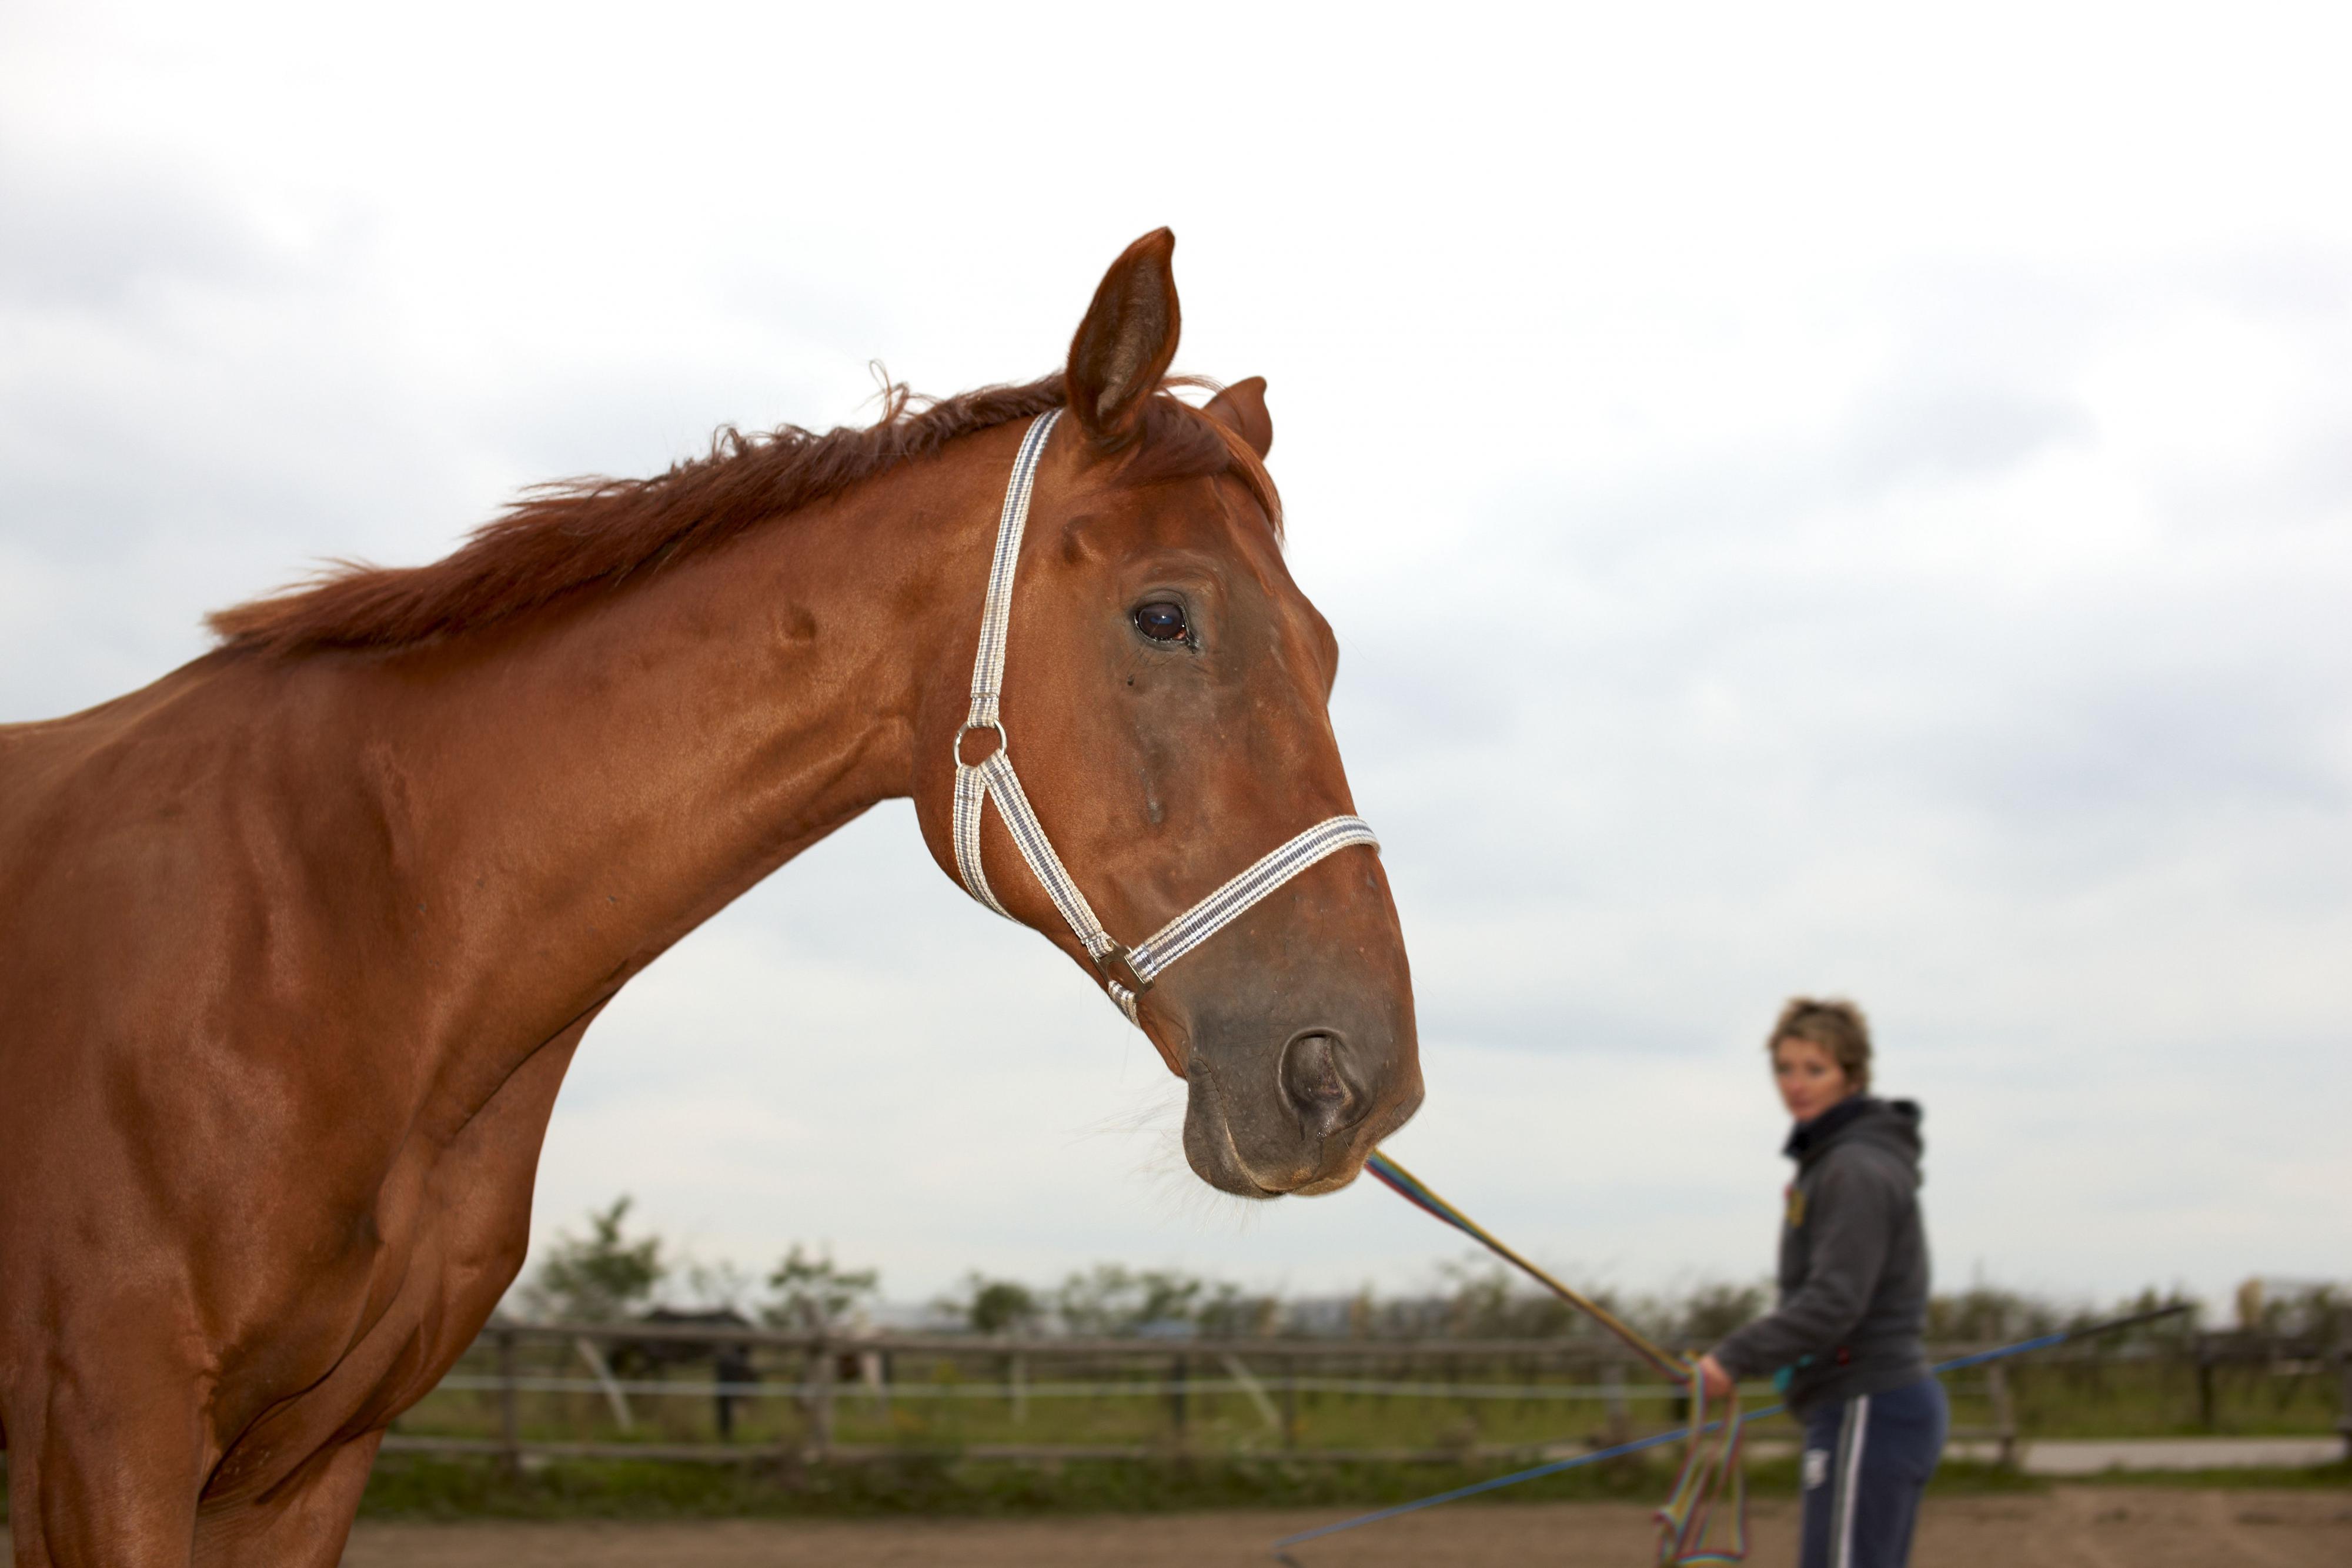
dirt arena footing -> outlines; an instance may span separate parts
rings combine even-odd
[[[1273,1539],[1344,1517],[1332,1511],[1267,1511],[1006,1521],[720,1521],[688,1523],[363,1523],[354,1534],[343,1568],[922,1568],[949,1563],[984,1568],[1209,1568],[1267,1564]],[[2278,1568],[2342,1568],[2352,1562],[2352,1490],[2250,1490],[2062,1485],[2044,1494],[1929,1499],[1913,1561],[1920,1568],[2212,1568],[2219,1563]],[[1297,1548],[1305,1568],[1421,1568],[1438,1563],[1466,1568],[1635,1568],[1653,1560],[1654,1540],[1644,1507],[1601,1502],[1440,1508]],[[1752,1562],[1764,1568],[1794,1559],[1795,1505],[1777,1499],[1754,1506]]]

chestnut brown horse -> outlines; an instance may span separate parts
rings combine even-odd
[[[1133,941],[1307,825],[1353,810],[1327,712],[1337,645],[1285,569],[1262,381],[1242,382],[1197,409],[1166,390],[1180,323],[1169,233],[1133,245],[1106,275],[1060,374],[913,409],[901,395],[874,428],[737,438],[656,478],[541,490],[436,565],[359,569],[215,616],[221,646],[144,689],[74,716],[0,730],[0,1404],[18,1564],[334,1564],[383,1431],[472,1341],[523,1261],[536,1162],[560,1082],[585,1029],[629,977],[761,877],[881,800],[911,795],[929,849],[952,877],[952,765],[1009,465],[1035,416],[1067,408],[1044,445],[1013,600],[1003,709],[1034,809],[1106,926]],[[1183,1146],[1205,1181],[1252,1197],[1339,1187],[1422,1094],[1406,958],[1378,853],[1355,847],[1298,874],[1140,997],[1139,1022],[1189,1091]],[[995,896],[1104,983],[994,819],[981,851]]]

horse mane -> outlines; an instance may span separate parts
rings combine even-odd
[[[205,622],[223,647],[279,656],[331,649],[391,651],[447,638],[513,619],[586,591],[614,591],[917,458],[931,455],[960,437],[1041,413],[1066,402],[1064,375],[1057,372],[1026,384],[990,386],[942,400],[919,399],[898,382],[886,387],[883,414],[871,425],[814,433],[791,423],[751,436],[722,426],[708,452],[647,479],[586,477],[534,486],[448,556],[425,566],[390,569],[338,559],[309,581],[209,614]],[[1173,396],[1171,388],[1208,384],[1194,378],[1170,378],[1148,403],[1142,436],[1119,461],[1138,483],[1231,471],[1244,482],[1280,534],[1280,502],[1259,455],[1235,431]]]

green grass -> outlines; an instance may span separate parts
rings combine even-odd
[[[1344,1513],[1407,1501],[1506,1472],[1496,1466],[1093,1461],[1035,1466],[970,1462],[938,1455],[783,1474],[772,1468],[698,1466],[651,1461],[563,1461],[537,1466],[516,1477],[491,1461],[397,1455],[380,1459],[362,1508],[362,1517],[391,1519],[704,1519],[729,1518],[1024,1517],[1246,1508],[1328,1508]],[[1633,1459],[1580,1468],[1470,1500],[1480,1504],[1572,1500],[1661,1501],[1673,1479],[1668,1466]],[[1940,1471],[1933,1489],[1939,1493],[2036,1492],[2047,1484],[1991,1467],[1955,1464]],[[1796,1462],[1787,1459],[1749,1466],[1749,1489],[1759,1497],[1794,1497]]]
[[[2214,1421],[2210,1428],[2201,1424],[2195,1369],[2187,1362],[2036,1361],[2027,1356],[2011,1364],[2008,1373],[2021,1432],[2029,1437],[2273,1436],[2333,1434],[2343,1411],[2334,1367],[2317,1367],[2284,1374],[2263,1365],[2231,1364],[2214,1369]],[[1956,1425],[1979,1424],[1990,1420],[1980,1375],[1966,1375],[1952,1385]]]
[[[1031,1357],[1031,1378],[1137,1385],[1133,1396],[1029,1399],[1022,1412],[996,1393],[1007,1370],[1003,1354],[900,1355],[892,1370],[898,1383],[962,1385],[982,1396],[955,1399],[899,1392],[883,1410],[862,1389],[844,1388],[835,1408],[835,1437],[843,1443],[954,1448],[982,1443],[1033,1445],[1160,1444],[1169,1437],[1172,1417],[1165,1394],[1139,1391],[1169,1375],[1171,1350],[1139,1347],[1137,1352],[1068,1362],[1044,1346]],[[2213,1423],[2204,1426],[2194,1367],[2185,1362],[2024,1357],[2005,1365],[2022,1437],[2333,1434],[2342,1410],[2333,1366],[2225,1365],[2215,1372]],[[1298,1446],[1313,1448],[1434,1449],[1485,1445],[1532,1445],[1586,1438],[1608,1425],[1599,1400],[1423,1398],[1314,1389],[1297,1394]],[[1408,1346],[1366,1342],[1362,1354],[1330,1362],[1302,1356],[1291,1364],[1301,1375],[1414,1383],[1464,1380],[1595,1392],[1593,1369],[1527,1355],[1462,1364],[1416,1354]],[[1241,1394],[1195,1392],[1187,1402],[1187,1445],[1199,1451],[1262,1450],[1280,1446],[1254,1404]],[[520,1402],[527,1438],[614,1441],[624,1438],[602,1397],[593,1392],[531,1393]],[[440,1389],[401,1419],[403,1433],[488,1437],[498,1430],[497,1396],[485,1391]],[[636,1437],[670,1441],[713,1441],[716,1430],[706,1397],[635,1396]],[[739,1440],[752,1447],[789,1440],[802,1429],[803,1413],[787,1398],[740,1403]],[[1974,1370],[1946,1379],[1957,1427],[1992,1425],[1985,1372]],[[1656,1431],[1674,1424],[1676,1413],[1656,1383],[1631,1379],[1633,1429]],[[521,1370],[528,1375],[581,1378],[585,1371],[564,1345],[525,1345]],[[1245,1359],[1274,1396],[1285,1362],[1278,1347]],[[797,1379],[802,1368],[780,1357],[762,1367],[771,1385]],[[1225,1370],[1207,1356],[1191,1358],[1194,1376],[1224,1379]],[[477,1350],[457,1370],[479,1375],[492,1370],[488,1354]],[[707,1365],[676,1372],[679,1379],[709,1376]]]
[[[417,1521],[700,1520],[749,1518],[1034,1517],[1248,1508],[1328,1509],[1339,1516],[1406,1501],[1507,1472],[1502,1465],[1245,1463],[1226,1459],[1017,1465],[965,1461],[942,1454],[913,1455],[886,1462],[784,1471],[772,1465],[714,1466],[656,1461],[558,1461],[530,1466],[519,1477],[493,1460],[401,1454],[380,1458],[361,1509],[363,1518]],[[1636,1457],[1573,1469],[1466,1500],[1462,1507],[1540,1501],[1662,1501],[1671,1482],[1671,1466]],[[2308,1469],[2145,1474],[2090,1478],[2095,1484],[2208,1489],[2352,1489],[2352,1466],[2339,1463]],[[1946,1462],[1929,1489],[1934,1495],[2038,1494],[2053,1483],[1987,1465]],[[1797,1491],[1796,1460],[1790,1458],[1750,1463],[1748,1484],[1758,1498],[1793,1498]]]
[[[1137,1388],[1135,1395],[1030,1398],[1023,1410],[996,1394],[1003,1358],[903,1358],[895,1372],[905,1382],[987,1388],[981,1397],[956,1398],[897,1392],[884,1409],[861,1388],[845,1387],[836,1402],[834,1434],[839,1443],[953,1449],[977,1444],[1157,1446],[1170,1440],[1171,1400],[1154,1386],[1168,1375],[1165,1351],[1109,1358],[1099,1365],[1035,1370],[1032,1376]],[[1318,1449],[1443,1449],[1545,1444],[1592,1436],[1609,1424],[1603,1404],[1593,1400],[1423,1398],[1309,1389],[1297,1396],[1297,1446]],[[526,1439],[711,1441],[717,1437],[709,1398],[633,1396],[635,1428],[625,1437],[600,1395],[587,1392],[529,1393],[520,1399],[520,1429]],[[1283,1446],[1254,1401],[1239,1392],[1210,1393],[1196,1388],[1186,1400],[1185,1443],[1198,1452],[1264,1451]],[[488,1437],[498,1432],[498,1397],[488,1391],[444,1388],[434,1393],[400,1420],[404,1434]],[[804,1430],[804,1416],[789,1398],[765,1398],[739,1404],[736,1441],[752,1448],[793,1440]],[[1450,1368],[1392,1350],[1368,1354],[1365,1367],[1332,1367],[1322,1375],[1432,1383],[1445,1380]],[[1654,1384],[1630,1387],[1634,1429],[1652,1432],[1671,1426],[1674,1406]],[[1558,1369],[1472,1368],[1472,1375],[1491,1383],[1570,1385]],[[543,1353],[525,1375],[579,1377],[579,1365]],[[1278,1375],[1274,1357],[1256,1358],[1258,1374],[1272,1383]],[[1226,1378],[1223,1367],[1195,1367],[1195,1377]],[[772,1381],[794,1376],[797,1367],[770,1368]],[[1315,1376],[1322,1369],[1302,1361],[1301,1375]],[[1586,1373],[1571,1382],[1590,1387]]]
[[[399,1455],[381,1459],[362,1505],[363,1517],[457,1519],[810,1517],[1010,1517],[1264,1507],[1373,1507],[1416,1498],[1498,1472],[1494,1469],[1437,1465],[1077,1461],[1041,1465],[968,1462],[940,1454],[783,1473],[772,1468],[716,1467],[643,1461],[560,1461],[511,1476],[491,1462]],[[1644,1499],[1667,1479],[1664,1470],[1638,1465],[1592,1467],[1517,1489],[1533,1497]]]

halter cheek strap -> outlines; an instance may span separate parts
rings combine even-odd
[[[1168,967],[1292,879],[1333,852],[1358,844],[1377,849],[1379,841],[1367,822],[1352,814],[1330,818],[1291,838],[1130,949],[1109,936],[1056,853],[1015,774],[1000,708],[1013,588],[1032,491],[1042,454],[1062,411],[1054,409],[1033,422],[1016,456],[1003,507],[983,610],[969,716],[954,741],[953,838],[959,876],[969,894],[999,915],[1013,918],[989,886],[982,864],[981,829],[985,808],[992,800],[1021,855],[1099,972],[1113,1001],[1139,1027],[1139,998]],[[996,744],[979,761],[966,761],[966,740],[976,731],[993,731]]]

